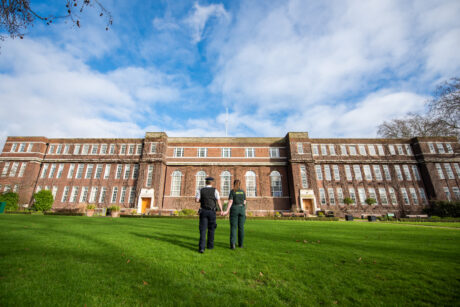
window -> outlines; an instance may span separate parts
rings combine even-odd
[[[120,201],[120,203],[125,203],[126,195],[127,187],[125,186],[123,186],[121,190]]]
[[[435,166],[437,170],[439,178],[441,179],[445,179],[443,171],[440,164],[438,163],[436,163]]]
[[[410,171],[408,165],[403,165],[403,170],[407,181],[408,180],[412,180]]]
[[[412,153],[411,146],[409,144],[405,144],[405,147],[407,155],[412,155]]]
[[[362,176],[360,166],[358,165],[353,165],[354,175],[355,173],[355,179],[358,180],[362,180]]]
[[[129,179],[131,169],[131,165],[127,164],[125,166],[124,172],[123,179]]]
[[[371,181],[372,179],[372,175],[371,170],[369,165],[364,165],[363,167],[365,179],[368,181]]]
[[[327,155],[327,149],[326,145],[321,145],[321,155]]]
[[[24,153],[26,148],[26,144],[25,143],[21,143],[19,150],[19,152]],[[449,146],[451,145],[449,144],[448,144]]]
[[[437,143],[436,145],[438,149],[438,153],[443,154],[445,153],[445,151],[442,143]]]
[[[401,188],[401,190],[400,188],[403,199],[405,205],[409,205],[410,203],[409,198],[407,192],[405,188]]]
[[[358,192],[359,198],[361,204],[365,204],[366,196],[365,189],[363,188],[358,188]]]
[[[75,164],[70,164],[70,165],[67,178],[69,179],[73,178],[73,176],[75,168]]]
[[[10,191],[11,190],[11,186],[9,185],[5,185],[4,190],[5,193]],[[41,189],[41,187],[39,186],[37,187]],[[40,190],[36,191],[39,192],[39,191]]]
[[[203,171],[198,171],[196,175],[196,189],[194,190],[198,191],[205,187],[205,179],[207,176],[205,172]]]
[[[67,202],[68,198],[69,190],[69,188],[70,187],[66,186],[65,185],[62,197],[61,202]]]
[[[357,155],[356,147],[354,146],[349,146],[349,151],[350,155],[354,156]]]
[[[16,193],[17,193],[19,189],[19,185],[17,184],[15,184],[13,188],[13,192]]]
[[[109,164],[107,164],[105,168],[104,175],[104,179],[108,179],[110,175],[110,173],[111,165]]]
[[[89,151],[90,145],[86,144],[84,144],[82,150],[82,155],[88,155]]]
[[[447,177],[449,179],[455,179],[455,177],[451,167],[449,163],[444,163],[444,167],[446,171]]]
[[[94,155],[98,154],[99,145],[95,144],[96,145],[92,145],[91,154]]]
[[[334,179],[334,180],[339,181],[340,181],[340,177],[339,166],[337,165],[333,165]]]
[[[271,158],[279,158],[280,156],[279,148],[270,148],[269,153]]]
[[[256,195],[256,174],[252,171],[248,171],[245,176],[246,182],[246,192],[248,197],[255,197]]]
[[[41,174],[41,178],[45,178],[46,176],[47,171],[49,166],[46,162],[43,166],[42,172]]]
[[[79,144],[75,144],[74,146],[74,150],[73,154],[76,155],[78,155],[80,152],[81,145]]]
[[[330,155],[336,155],[336,153],[334,145],[329,145],[329,149]]]
[[[102,155],[106,155],[107,153],[107,144],[103,144],[102,143],[101,148],[100,154]]]
[[[120,179],[122,174],[122,166],[123,165],[119,164],[118,163],[115,177],[115,179]]]
[[[415,188],[409,188],[409,191],[413,201],[414,205],[418,205],[418,199],[417,194]]]
[[[153,177],[153,173],[154,167],[153,165],[149,165],[148,167],[147,176],[146,185],[147,187],[151,187],[152,185]]]
[[[359,151],[360,155],[366,155],[366,153],[365,146],[363,145],[359,145]]]
[[[203,157],[207,157],[207,148],[198,148],[198,157],[205,158]]]
[[[103,187],[102,186],[101,191],[99,198],[99,203],[105,203],[107,191],[107,187]]]
[[[18,177],[23,177],[24,174],[26,169],[27,164],[28,163],[24,162],[21,164],[21,168],[20,166]]]
[[[302,188],[308,188],[308,184],[306,168],[304,165],[301,165],[300,167],[300,171],[302,186]]]
[[[55,145],[53,144],[54,145],[50,145],[49,149],[48,154],[54,154],[55,149]]]
[[[111,201],[111,203],[115,203],[117,202],[118,194],[118,187],[113,187]]]
[[[60,145],[57,145],[56,152],[56,154],[61,154],[62,150],[62,144],[58,144]]]
[[[444,187],[443,189],[444,189],[445,194],[448,201],[451,201],[451,195],[448,187]]]
[[[395,149],[393,145],[388,145],[389,151],[391,155],[396,155]]]
[[[344,204],[344,199],[343,192],[342,188],[337,188],[337,193],[338,203],[342,205]]]
[[[129,197],[129,204],[134,204],[135,196],[136,192],[135,188],[131,187]]]
[[[382,206],[383,205],[388,205],[388,200],[385,188],[381,187],[383,188],[379,188],[379,194]]]
[[[385,155],[383,146],[381,145],[377,145],[378,152],[380,156],[384,156]]]
[[[68,144],[67,143],[64,147],[63,155],[64,154],[69,154],[70,149],[70,145]]]
[[[347,156],[348,154],[347,155],[347,150],[345,145],[340,145],[341,151],[341,155]]]
[[[445,145],[447,149],[447,153],[453,153],[453,149],[450,143],[446,143]]]
[[[304,154],[303,145],[302,143],[297,143],[297,153],[300,154]]]
[[[352,180],[352,176],[351,169],[349,165],[345,165],[344,167],[345,169],[346,178],[349,182],[350,181]]]
[[[56,199],[57,191],[58,193],[58,188],[57,186],[53,186],[52,189],[53,200]]]
[[[126,144],[122,144],[120,148],[120,155],[126,155],[127,151],[127,146]]]
[[[324,170],[325,178],[327,181],[331,181],[331,173],[329,165],[324,165]]]
[[[225,158],[230,158],[231,156],[231,148],[222,148],[222,157]]]
[[[133,167],[132,179],[137,179],[139,174],[139,165],[137,164],[136,163]]]
[[[94,168],[93,164],[88,164],[86,171],[85,179],[90,179],[92,178],[93,168]]]
[[[271,189],[271,193],[272,197],[281,197],[282,195],[282,187],[281,176],[279,172],[277,171],[272,171],[270,175]]]
[[[380,167],[379,165],[373,165],[373,168],[376,180],[380,181],[384,180],[383,179]]]
[[[137,144],[136,147],[136,153],[137,155],[141,155],[142,153],[142,144]]]
[[[19,162],[14,162],[12,165],[9,175],[9,177],[13,177],[16,176],[16,173],[19,166]]]
[[[349,196],[352,200],[354,205],[355,204],[357,203],[356,198],[356,196],[354,188],[349,188]]]
[[[184,148],[179,147],[175,147],[177,148],[174,148],[174,157],[184,157]]]
[[[81,179],[83,175],[84,168],[84,164],[78,164],[78,166],[76,176],[77,179]]]
[[[247,148],[246,147],[245,152],[247,158],[251,158],[255,157],[255,153],[254,148]]]
[[[98,188],[99,187],[92,187],[91,190],[89,201],[91,203],[95,203],[97,198]]]
[[[324,188],[320,188],[319,191],[320,197],[320,201],[321,205],[326,205],[326,197]]]
[[[435,148],[433,144],[434,143],[428,143],[429,149],[431,154],[432,152],[432,154],[436,153]]]
[[[135,145],[134,144],[130,144],[129,146],[128,153],[130,155],[134,155],[135,147]]]
[[[115,144],[111,144],[110,147],[110,152],[109,150],[110,155],[116,154],[115,153]]]
[[[419,192],[422,200],[422,202],[426,204],[427,202],[427,198],[425,192],[426,191],[422,188],[419,188]]]
[[[397,145],[398,153],[400,155],[404,155],[404,153],[403,146],[401,145]]]
[[[93,178],[97,179],[100,179],[102,174],[103,165],[101,164],[97,164],[96,169],[95,177]]]
[[[460,191],[458,187],[452,187],[452,189],[455,199],[460,200]]]
[[[48,178],[53,178],[56,170],[56,164],[52,164],[50,170]]]
[[[77,200],[79,189],[79,187],[74,187],[76,186],[72,187],[71,198],[70,197],[70,202],[76,202]]]
[[[83,187],[82,190],[82,192],[80,196],[80,201],[79,201],[80,203],[85,202],[87,201],[88,193],[89,188],[87,187]]]
[[[335,198],[334,189],[332,188],[328,188],[328,192],[329,202],[330,205],[335,205]]]
[[[171,192],[171,196],[180,196],[181,190],[181,183],[182,173],[179,171],[175,171],[172,173]]]
[[[312,145],[312,149],[313,155],[319,155],[318,145]]]
[[[458,178],[460,178],[460,168],[458,163],[455,163],[453,164],[457,174]]]
[[[32,152],[33,146],[35,144],[30,143],[27,148],[27,152]]]
[[[368,145],[368,149],[369,155],[375,156],[376,154],[377,156],[374,145]]]
[[[420,181],[421,179],[420,175],[418,171],[418,169],[416,165],[412,165],[412,170],[414,174],[414,176],[417,181]]]
[[[391,202],[393,205],[397,205],[397,200],[395,190],[393,188],[389,187],[388,191],[389,189],[389,191]]]
[[[157,151],[157,144],[155,143],[151,143],[150,148],[150,152],[151,154],[155,154]]]
[[[399,165],[395,165],[394,167],[396,174],[398,180],[401,181],[403,180],[403,178],[400,167]]]
[[[385,178],[387,181],[391,181],[391,176],[388,165],[384,165],[382,166],[384,171],[385,177]]]
[[[17,143],[13,143],[11,148],[10,152],[16,152],[18,144]]]
[[[377,205],[378,201],[376,193],[374,188],[368,188],[369,196],[369,198],[371,198],[377,201],[376,202]]]
[[[323,177],[321,167],[320,165],[316,165],[315,167],[317,178],[317,180],[323,180]]]
[[[231,176],[230,172],[226,171],[223,171],[220,176],[221,178],[221,192],[223,196],[224,197],[228,197],[226,196],[230,194],[231,186]]]
[[[10,162],[5,162],[2,172],[2,177],[4,177],[8,174],[8,170],[9,168]]]

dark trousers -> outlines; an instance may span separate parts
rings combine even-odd
[[[199,243],[199,250],[205,250],[206,233],[206,229],[208,231],[207,238],[207,248],[211,250],[214,246],[214,236],[215,230],[217,226],[216,221],[216,211],[212,210],[201,209],[199,221],[200,240]]]
[[[238,244],[239,246],[243,246],[244,234],[244,225],[246,217],[245,212],[245,206],[232,206],[230,210],[230,224],[231,228],[230,235],[230,244],[234,244],[236,243],[236,239],[237,229],[238,231]]]

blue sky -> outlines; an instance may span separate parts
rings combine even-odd
[[[375,137],[378,124],[385,120],[403,116],[408,112],[423,112],[425,103],[440,82],[460,74],[460,2],[455,0],[377,1],[310,1],[304,0],[264,1],[123,1],[100,0],[113,15],[114,25],[105,32],[105,19],[99,18],[97,10],[87,10],[81,21],[81,29],[59,20],[49,27],[39,23],[29,29],[26,38],[0,42],[0,146],[8,135],[42,135],[50,137],[142,137],[146,131],[165,131],[172,136],[225,136],[225,109],[229,109],[229,136],[283,136],[289,131],[308,131],[311,137]],[[42,15],[53,14],[64,8],[64,1],[32,1],[32,7]]]

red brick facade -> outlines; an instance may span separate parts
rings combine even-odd
[[[55,196],[54,210],[71,209],[85,203],[95,203],[102,207],[117,205],[126,208],[134,208],[139,212],[157,211],[168,212],[185,208],[197,208],[194,197],[198,184],[203,184],[204,175],[216,178],[216,186],[222,195],[226,193],[234,179],[239,178],[248,195],[248,211],[255,215],[261,215],[278,211],[305,211],[314,215],[318,210],[333,211],[339,216],[346,214],[419,214],[429,199],[460,199],[460,171],[459,144],[456,138],[448,137],[401,139],[312,139],[305,133],[289,133],[283,138],[170,138],[164,133],[147,133],[144,139],[50,139],[43,137],[8,137],[0,158],[0,193],[10,190],[18,191],[21,204],[32,204],[33,193],[41,189],[50,189]],[[355,200],[353,204],[344,204],[343,199],[348,197]],[[369,198],[375,198],[376,204],[368,205],[364,202]]]

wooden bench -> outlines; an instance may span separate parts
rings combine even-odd
[[[428,218],[428,215],[424,214],[419,214],[421,215],[407,215],[408,218]]]

